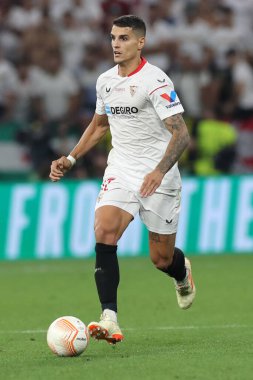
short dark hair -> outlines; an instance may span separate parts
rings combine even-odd
[[[139,32],[144,36],[146,35],[146,26],[144,21],[140,18],[134,15],[124,15],[114,19],[113,24],[119,27],[129,27],[133,29],[134,31],[138,31]]]

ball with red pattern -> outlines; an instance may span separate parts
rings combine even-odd
[[[89,341],[89,333],[85,324],[79,319],[75,317],[71,316],[63,316],[53,321],[49,328],[47,332],[47,341],[48,345],[52,352],[59,356],[77,356],[81,354],[87,348]]]

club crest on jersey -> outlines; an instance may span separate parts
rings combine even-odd
[[[132,85],[131,87],[130,85],[130,92],[131,96],[134,96],[137,90],[138,86],[136,86]]]

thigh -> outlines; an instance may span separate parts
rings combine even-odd
[[[119,239],[129,224],[133,219],[133,215],[126,211],[118,207],[112,206],[104,206],[98,208],[95,213],[95,234],[99,229],[109,234],[115,234]]]
[[[113,181],[109,183],[104,180],[101,190],[98,196],[96,204],[95,223],[95,229],[96,241],[105,244],[116,244],[131,221],[139,210],[139,204],[133,192],[122,188],[120,183]]]
[[[176,234],[179,220],[181,194],[179,190],[173,191],[169,194],[165,194],[155,193],[151,196],[146,198],[140,198],[139,200],[141,205],[139,213],[141,219],[146,226],[149,231],[157,234],[166,235],[171,235]]]

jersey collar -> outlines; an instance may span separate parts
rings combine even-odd
[[[143,57],[141,57],[141,62],[137,68],[127,76],[129,77],[135,74],[140,71],[147,62],[147,60]]]

